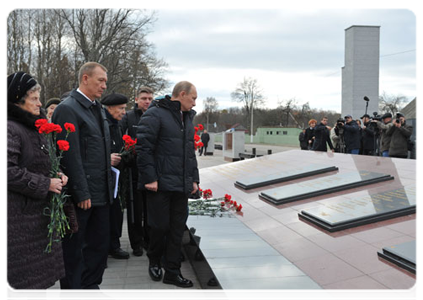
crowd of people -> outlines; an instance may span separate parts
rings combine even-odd
[[[383,116],[371,118],[368,114],[365,114],[359,119],[354,120],[351,115],[347,115],[342,119],[338,119],[336,123],[333,127],[329,126],[327,117],[323,117],[318,125],[316,119],[311,119],[308,123],[309,127],[303,129],[299,136],[301,150],[328,151],[328,145],[332,152],[389,157],[404,158],[409,157],[409,151],[413,151],[414,143],[410,138],[413,132],[413,127],[407,124],[405,116],[401,113],[397,113],[394,119],[391,113],[385,113]]]
[[[138,90],[134,109],[126,112],[128,99],[124,94],[112,93],[100,100],[107,87],[107,68],[97,62],[87,62],[79,69],[79,87],[58,98],[49,99],[43,109],[40,99],[41,87],[31,75],[20,71],[7,77],[8,99],[8,247],[7,255],[8,267],[8,281],[11,287],[18,289],[46,289],[59,280],[61,289],[99,289],[108,258],[129,259],[131,254],[122,249],[120,244],[125,208],[128,215],[128,233],[133,256],[141,256],[146,249],[149,262],[148,273],[152,280],[183,287],[193,287],[192,281],[183,277],[180,270],[182,239],[188,216],[188,196],[198,193],[199,177],[194,145],[194,129],[193,122],[197,93],[195,86],[191,82],[183,81],[176,84],[171,95],[153,99],[153,90],[148,87],[142,87]],[[70,229],[64,237],[57,237],[50,251],[45,251],[48,240],[49,217],[45,213],[53,194],[60,194],[65,191],[68,196],[66,201],[71,207],[65,210],[71,224]],[[57,138],[69,141],[69,148],[62,154],[59,174],[51,174],[52,165],[45,136],[38,131],[37,122],[43,119],[61,126],[71,123],[74,127],[72,135],[65,131],[57,132]],[[136,141],[135,151],[126,156],[122,155],[125,134]],[[119,170],[119,192],[115,195],[116,177],[113,170]]]

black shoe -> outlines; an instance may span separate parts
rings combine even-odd
[[[167,272],[166,272],[163,279],[163,283],[168,284],[172,284],[176,286],[185,288],[192,287],[193,285],[192,281],[183,277],[181,274],[178,274],[178,275]]]
[[[130,256],[128,252],[125,251],[120,248],[112,250],[108,253],[114,258],[117,259],[129,259]]]
[[[107,295],[101,291],[99,290],[95,293],[82,296],[82,299],[89,300],[114,300],[116,299],[112,297],[108,295]]]
[[[155,281],[160,281],[162,279],[163,273],[161,267],[158,265],[152,265],[154,266],[149,266],[149,274],[152,280]]]
[[[143,255],[143,251],[142,247],[140,247],[133,250],[133,255],[136,256],[141,256]]]

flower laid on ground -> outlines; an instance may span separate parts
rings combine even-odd
[[[236,201],[230,200],[232,199],[231,195],[225,194],[225,197],[216,198],[212,198],[214,193],[209,189],[203,190],[199,188],[201,199],[189,199],[188,203],[190,215],[208,215],[212,217],[218,216],[222,217],[225,215],[230,216],[230,213],[239,213],[242,209],[242,205],[237,203]]]
[[[53,178],[58,178],[61,176],[60,165],[60,161],[63,156],[63,152],[69,150],[70,146],[67,140],[68,136],[71,132],[75,132],[75,126],[70,123],[65,123],[64,127],[67,133],[64,140],[57,140],[57,134],[62,132],[62,126],[53,123],[49,123],[46,119],[40,119],[35,122],[35,125],[38,129],[39,133],[44,134],[48,144],[47,148],[49,153],[51,164],[50,176]],[[61,194],[53,193],[50,202],[50,206],[45,208],[44,213],[50,217],[50,222],[48,226],[48,234],[49,242],[44,252],[50,253],[52,247],[53,241],[58,241],[65,236],[66,231],[70,229],[69,222],[64,210],[64,204],[69,196],[63,190]]]

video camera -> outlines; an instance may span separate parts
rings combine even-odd
[[[373,120],[382,121],[382,116],[377,113],[378,112],[373,112],[373,117],[369,119],[372,121]]]

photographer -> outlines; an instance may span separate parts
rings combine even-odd
[[[390,142],[389,153],[389,157],[406,158],[408,157],[408,140],[412,133],[412,126],[406,124],[405,116],[401,113],[397,113],[396,118],[391,127],[387,130],[386,134],[391,138]]]
[[[381,134],[380,141],[380,153],[381,151],[383,157],[389,157],[389,151],[391,139],[391,136],[387,135],[387,132],[393,125],[391,121],[392,119],[392,114],[390,113],[385,113],[382,117],[382,122],[378,120],[373,119],[371,122],[376,123],[378,128],[380,129],[380,136]]]
[[[337,122],[330,132],[330,137],[333,143],[334,148],[336,153],[345,153],[344,131],[344,129],[345,119],[338,119]]]
[[[351,115],[347,115],[346,117],[345,115],[345,125],[343,126],[344,130],[344,138],[346,149],[346,153],[355,154],[359,154],[360,146],[361,135],[360,132],[360,128],[355,120],[354,121]]]
[[[361,118],[363,122],[362,135],[363,155],[374,155],[377,147],[377,140],[376,133],[378,130],[376,126],[377,125],[372,125],[369,114],[364,114]]]
[[[312,150],[317,151],[327,152],[327,145],[325,144],[328,144],[332,152],[334,152],[334,148],[331,141],[329,136],[329,132],[332,128],[326,125],[328,121],[327,117],[323,117],[319,125],[316,126],[314,130],[315,134],[315,139],[314,144]]]

